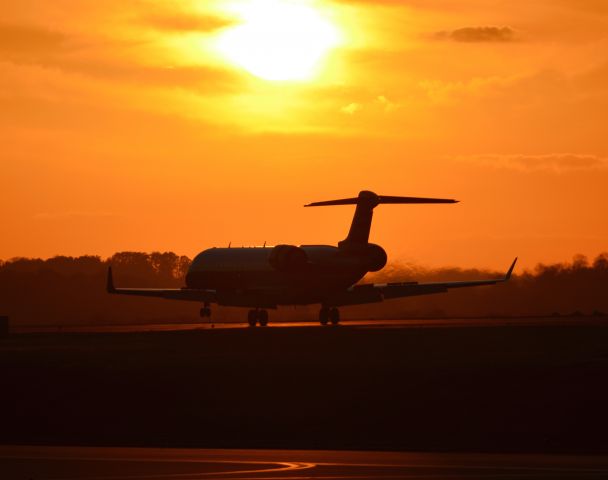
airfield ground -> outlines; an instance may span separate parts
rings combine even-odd
[[[388,328],[365,325],[346,325],[337,327],[297,326],[286,328],[223,328],[183,331],[112,333],[36,333],[13,335],[0,341],[0,381],[2,386],[0,444],[256,448],[357,449],[441,451],[608,453],[608,324],[582,319],[567,324],[536,324],[479,326],[454,323],[433,327],[398,325]]]

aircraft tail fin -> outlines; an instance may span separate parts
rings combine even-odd
[[[392,196],[384,196],[378,195],[370,191],[361,191],[358,196],[359,197],[334,200],[315,202],[305,205],[305,207],[345,205],[355,204],[356,208],[348,235],[345,239],[337,245],[342,248],[364,245],[368,243],[373,213],[373,209],[380,204],[427,204],[450,203],[457,203],[457,200],[449,199],[414,197]]]

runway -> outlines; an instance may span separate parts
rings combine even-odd
[[[61,447],[0,446],[0,477],[7,480],[74,480],[78,479],[97,480],[228,479],[232,480],[293,479],[307,478],[322,479],[515,479],[593,479],[608,478],[608,457],[600,456],[465,454],[426,453],[283,450],[239,450]]]
[[[608,316],[562,316],[560,317],[519,317],[511,318],[507,317],[461,318],[403,319],[375,319],[347,320],[341,321],[339,327],[386,329],[389,328],[435,328],[500,327],[577,326],[585,325],[592,326],[608,326]],[[210,321],[196,323],[164,323],[121,325],[76,325],[58,326],[36,325],[16,326],[11,328],[11,333],[103,333],[140,332],[149,331],[154,332],[171,331],[219,329],[235,329],[252,328],[245,322],[231,322],[217,323]],[[269,326],[255,328],[290,328],[299,327],[322,328],[336,328],[332,325],[322,326],[317,322],[286,322],[271,318]]]

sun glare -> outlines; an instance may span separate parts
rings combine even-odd
[[[254,0],[249,2],[237,4],[234,9],[242,22],[226,31],[219,37],[217,45],[220,52],[231,61],[256,76],[270,81],[307,80],[314,76],[322,59],[331,48],[337,45],[339,37],[338,30],[322,13],[309,2],[290,0]]]

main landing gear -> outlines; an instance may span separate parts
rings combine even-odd
[[[211,312],[210,305],[207,303],[205,303],[203,307],[203,308],[200,309],[200,316],[203,318],[210,318],[211,314]]]
[[[337,325],[340,320],[340,314],[338,309],[334,307],[322,307],[319,312],[319,320],[322,325],[327,325],[329,322],[333,325]]]
[[[261,309],[253,309],[248,312],[248,324],[252,327],[256,326],[257,322],[261,326],[268,326],[268,311]]]

